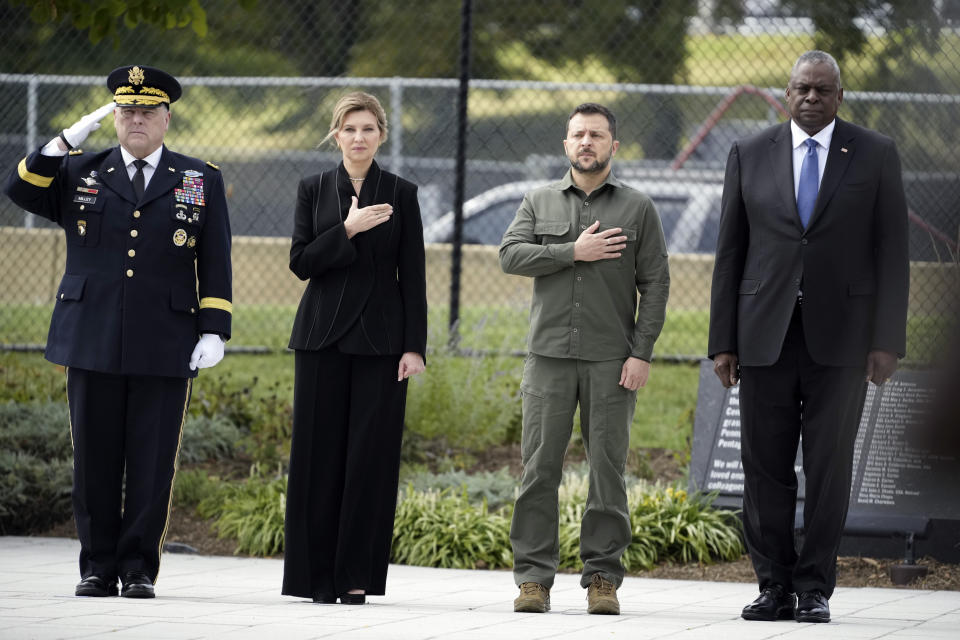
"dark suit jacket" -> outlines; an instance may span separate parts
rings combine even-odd
[[[816,206],[806,231],[799,222],[794,191],[790,122],[783,123],[733,144],[727,162],[721,218],[711,297],[709,356],[733,351],[744,366],[766,366],[777,361],[802,282],[802,322],[808,351],[814,362],[829,366],[864,367],[868,351],[878,349],[904,355],[909,276],[907,215],[899,158],[893,140],[878,133],[837,119]]]
[[[222,177],[217,167],[163,148],[158,166],[138,204],[118,146],[98,153],[73,152],[61,158],[32,153],[8,176],[5,191],[15,203],[62,226],[67,244],[66,270],[58,289],[46,347],[46,358],[62,365],[114,374],[151,375],[186,378],[198,375],[187,367],[199,333],[219,333],[228,339],[231,329],[231,235]]]
[[[336,344],[343,352],[367,355],[401,354],[408,351],[425,355],[427,326],[425,263],[422,224],[415,185],[379,168],[374,161],[359,193],[359,207],[387,203],[393,205],[393,213],[388,221],[348,239],[343,224],[355,193],[342,164],[335,169],[303,179],[299,184],[289,268],[302,280],[310,279],[297,311],[289,346],[293,350],[317,350]]]

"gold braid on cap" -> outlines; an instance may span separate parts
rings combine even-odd
[[[164,103],[170,104],[169,94],[159,89],[151,87],[139,87],[139,94],[134,87],[128,86],[120,86],[115,91],[115,101],[118,106],[151,105],[155,105]]]

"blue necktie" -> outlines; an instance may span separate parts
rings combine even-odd
[[[813,213],[818,194],[819,180],[819,167],[817,149],[818,143],[812,138],[808,138],[805,142],[808,148],[802,162],[797,197],[797,207],[802,226],[806,228]]]

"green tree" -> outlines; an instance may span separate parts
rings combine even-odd
[[[59,22],[69,18],[75,29],[88,32],[90,41],[96,43],[109,36],[116,42],[119,34],[119,24],[132,29],[142,24],[146,24],[166,29],[181,28],[189,25],[198,36],[204,37],[207,32],[206,12],[198,0],[14,0],[14,4],[25,5],[31,9],[31,17],[36,23]],[[236,0],[247,9],[255,4],[257,0]]]
[[[940,3],[934,0],[784,0],[781,7],[790,15],[809,17],[815,25],[814,47],[831,53],[842,66],[846,59],[868,53],[876,68],[864,79],[862,89],[936,92],[944,90],[934,71],[917,59],[917,52],[936,53],[941,45],[941,32],[944,21],[960,15],[960,2],[950,0]],[[713,18],[739,21],[744,15],[745,0],[717,0]],[[871,37],[878,41],[878,46],[872,46]]]

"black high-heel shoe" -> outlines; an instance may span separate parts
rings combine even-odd
[[[361,593],[346,593],[340,595],[340,603],[348,605],[360,605],[365,604],[365,594]]]

